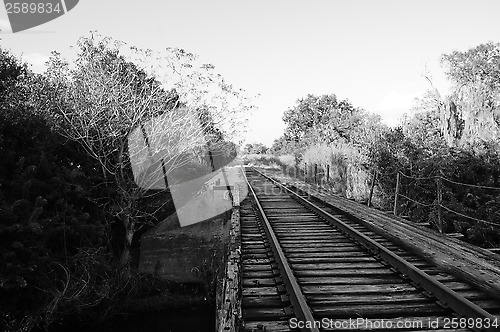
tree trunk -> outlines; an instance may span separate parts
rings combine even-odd
[[[461,121],[458,108],[454,101],[448,97],[440,106],[440,119],[441,129],[444,137],[448,145],[452,147],[457,147],[462,134]]]
[[[135,222],[133,218],[130,214],[131,209],[130,208],[131,202],[129,202],[129,206],[126,210],[123,219],[123,224],[125,229],[124,244],[123,250],[120,261],[120,266],[126,273],[130,272],[131,247],[132,241],[135,231]]]
[[[126,242],[124,246],[122,254],[120,260],[120,266],[123,270],[128,271],[130,270],[130,243]]]

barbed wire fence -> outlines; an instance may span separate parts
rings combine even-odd
[[[429,217],[429,223],[432,224],[442,233],[444,232],[444,216],[443,211],[447,212],[485,226],[491,227],[500,232],[500,219],[497,223],[474,217],[458,211],[443,203],[443,193],[453,194],[451,190],[445,191],[446,187],[445,183],[482,190],[497,190],[500,196],[500,188],[490,186],[471,184],[455,181],[443,175],[445,174],[422,177],[424,176],[413,176],[407,175],[399,169],[391,172],[383,172],[373,171],[369,186],[371,191],[368,196],[367,205],[371,205],[374,188],[378,179],[388,179],[396,174],[396,186],[394,195],[393,210],[393,215],[399,215],[398,211],[401,207],[401,199],[404,199],[423,208],[429,209],[437,215],[437,221]],[[333,189],[334,185],[331,173],[332,169],[328,163],[324,165],[320,164],[303,162],[300,166],[294,168],[294,177],[302,180],[307,183],[313,184],[324,189]],[[424,192],[426,197],[433,196],[432,201],[423,201],[411,196],[410,191],[415,195]],[[426,181],[433,181],[432,192],[429,188],[429,184],[422,184]],[[407,180],[405,192],[403,189],[402,177]],[[456,205],[461,204],[457,200]],[[386,196],[391,194],[386,192]],[[409,190],[411,186],[413,190]]]
[[[397,171],[396,186],[394,197],[394,202],[393,211],[394,215],[398,215],[400,202],[400,198],[403,198],[413,203],[423,207],[434,209],[437,213],[437,228],[442,234],[444,230],[443,210],[455,215],[483,225],[488,226],[500,231],[500,223],[497,223],[474,217],[455,210],[452,208],[443,204],[443,192],[453,194],[450,188],[447,192],[443,190],[445,188],[444,183],[448,183],[454,185],[483,190],[489,190],[498,191],[500,196],[500,188],[496,187],[481,185],[471,184],[455,181],[448,178],[443,175],[437,175],[426,177],[416,177],[407,175],[401,171]],[[414,185],[419,183],[421,181],[429,181],[434,180],[436,186],[435,193],[435,197],[432,203],[424,202],[418,200],[413,197],[403,194],[402,185],[402,177],[407,179],[414,182]],[[452,200],[457,200],[454,196]],[[466,197],[471,193],[467,193]]]

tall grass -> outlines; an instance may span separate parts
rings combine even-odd
[[[309,147],[304,153],[302,162],[307,165],[307,180],[314,181],[314,176],[316,173],[316,182],[323,186],[331,189],[335,192],[348,198],[352,198],[359,201],[366,201],[368,197],[371,176],[367,167],[368,161],[368,157],[355,147],[345,144],[336,144],[334,145],[320,144]]]
[[[336,144],[319,144],[308,147],[303,153],[300,153],[277,156],[266,154],[261,154],[245,155],[243,158],[247,164],[277,168],[287,175],[314,184],[350,199],[354,199],[360,202],[366,202],[368,199],[372,177],[372,173],[368,167],[369,161],[369,157],[358,148],[352,145],[344,143],[338,143]],[[376,189],[372,201],[375,206],[379,206],[380,199]]]
[[[303,154],[289,155],[282,155],[277,158],[283,173],[310,183],[314,183],[337,194],[365,203],[368,199],[372,177],[371,171],[368,167],[368,156],[356,147],[346,144],[318,144],[307,148]],[[372,199],[374,205],[378,205],[377,191]]]
[[[256,166],[263,166],[275,168],[281,168],[282,163],[281,162],[279,158],[273,155],[269,154],[247,154],[242,156],[243,162],[246,164]]]

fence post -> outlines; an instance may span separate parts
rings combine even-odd
[[[304,163],[304,181],[306,184],[307,180],[307,163]]]
[[[324,168],[320,163],[319,167],[320,171],[319,169],[319,179],[318,184],[320,188],[322,186],[322,184],[324,177]]]
[[[314,184],[317,185],[317,164],[314,164]]]
[[[443,233],[443,227],[442,208],[442,181],[440,176],[438,176],[437,178],[436,176],[437,192],[437,202],[438,222],[438,228],[440,233]]]
[[[397,215],[397,208],[398,198],[400,183],[400,174],[398,170],[396,182],[395,196],[394,201],[394,206],[393,213],[396,217]]]
[[[329,183],[329,176],[330,170],[330,166],[328,163],[327,168],[327,180],[326,181],[328,185]]]
[[[371,206],[373,193],[376,179],[377,175],[377,174],[376,170],[374,170],[372,178],[372,183],[371,181],[369,196],[367,204],[368,208],[369,207]]]

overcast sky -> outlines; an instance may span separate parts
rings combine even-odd
[[[261,96],[257,102],[259,108],[251,117],[248,141],[269,144],[283,133],[282,113],[295,104],[296,100],[309,94],[336,94],[338,98],[350,100],[354,105],[379,114],[391,125],[395,124],[401,115],[410,109],[413,99],[423,93],[430,85],[422,76],[427,67],[439,89],[446,93],[447,85],[439,65],[439,55],[456,50],[465,50],[488,41],[500,42],[500,1],[435,1],[374,0],[362,1],[276,1],[272,0],[232,1],[89,0],[81,0],[75,8],[63,16],[36,28],[12,35],[4,6],[0,11],[1,46],[31,62],[35,71],[43,71],[43,64],[53,50],[70,55],[69,46],[74,45],[79,36],[88,36],[92,30],[139,47],[161,50],[168,46],[183,48],[190,52],[198,54],[203,62],[214,64],[217,71],[235,86]]]

